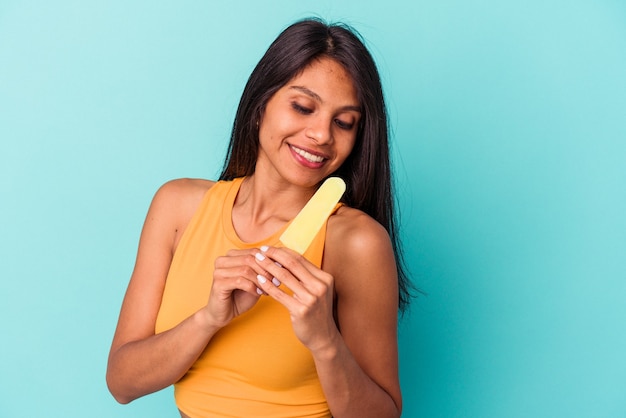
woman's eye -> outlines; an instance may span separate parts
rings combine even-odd
[[[335,124],[341,129],[347,130],[351,130],[353,128],[354,124],[350,122],[346,122],[339,119],[335,119]]]
[[[303,106],[302,106],[295,102],[292,102],[292,107],[296,112],[307,115],[312,113],[312,110]]]

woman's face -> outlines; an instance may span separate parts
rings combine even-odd
[[[340,64],[328,57],[314,61],[273,95],[267,104],[259,126],[259,138],[260,144],[256,170],[266,170],[283,178],[294,184],[310,187],[317,184],[340,167],[353,149],[361,115],[361,110],[352,78]]]

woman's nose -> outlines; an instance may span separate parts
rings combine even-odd
[[[306,136],[312,139],[318,144],[325,144],[331,142],[333,138],[332,136],[331,123],[327,118],[318,117],[314,119],[312,117],[306,131]]]

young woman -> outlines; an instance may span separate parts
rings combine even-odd
[[[107,382],[114,397],[122,404],[174,384],[176,401],[182,417],[399,417],[401,412],[401,395],[398,376],[397,315],[409,301],[408,283],[403,269],[394,220],[385,105],[377,69],[367,49],[353,31],[343,25],[329,25],[317,20],[305,20],[288,27],[272,44],[249,78],[237,112],[226,162],[219,181],[183,179],[167,183],[155,194],[142,231],[136,263],[123,304],[109,357]],[[330,175],[342,177],[347,185],[346,195],[303,256],[280,245],[278,238],[319,186]]]

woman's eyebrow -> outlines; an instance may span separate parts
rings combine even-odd
[[[304,94],[321,103],[325,102],[318,94],[304,86],[300,86],[294,85],[296,86],[290,86],[289,88],[300,92]],[[342,106],[342,110],[351,110],[359,112],[363,112],[360,106],[348,105],[343,107]]]
[[[293,89],[298,91],[306,95],[319,102],[323,102],[322,98],[316,93],[309,89],[303,86],[291,86],[290,89]]]

